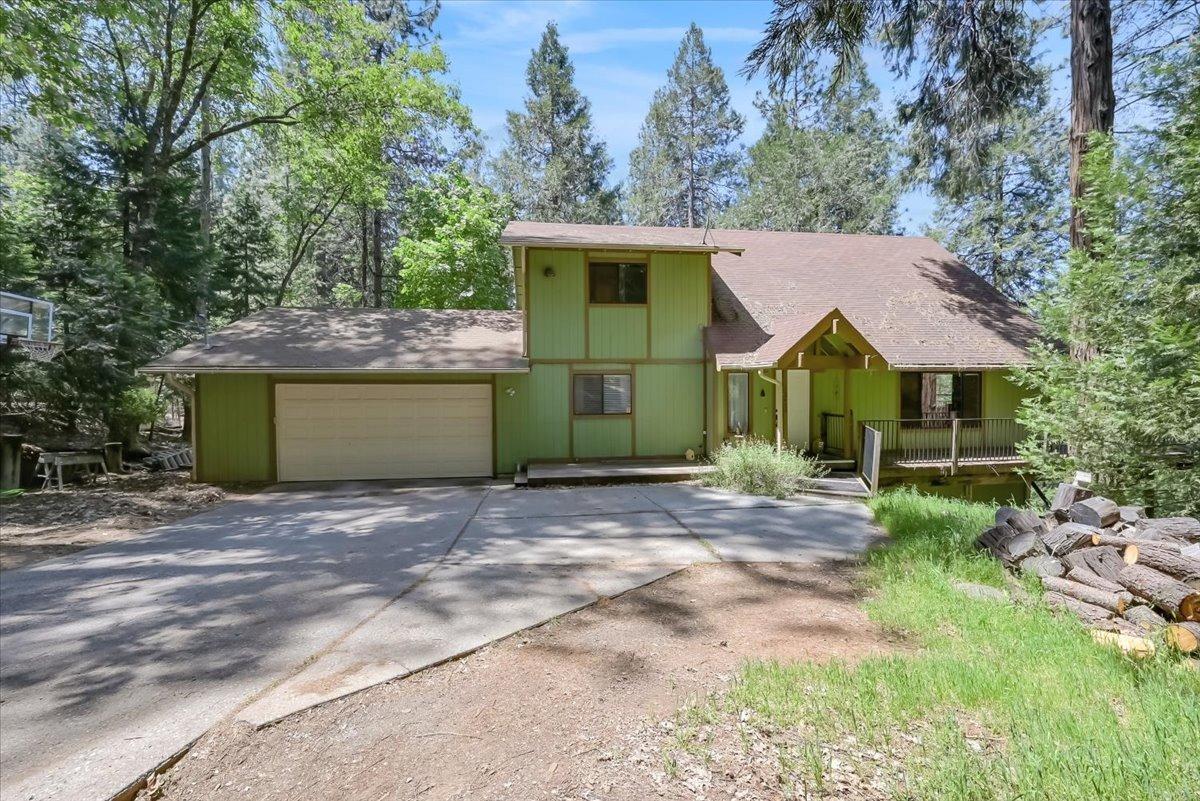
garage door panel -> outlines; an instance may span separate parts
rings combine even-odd
[[[277,384],[276,389],[277,466],[280,481],[311,480],[484,476],[492,474],[492,405],[490,384]]]

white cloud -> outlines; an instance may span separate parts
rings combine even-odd
[[[682,26],[660,27],[606,28],[562,35],[563,41],[574,54],[589,54],[641,44],[659,44],[664,43],[679,44],[688,29]],[[706,42],[727,43],[755,43],[762,37],[762,31],[756,28],[740,27],[711,27],[702,29]]]
[[[443,18],[456,22],[451,37],[499,46],[516,43],[525,44],[531,40],[536,41],[549,21],[561,23],[589,15],[593,4],[587,0],[524,0],[520,2],[502,4],[485,0],[462,0],[445,4]]]

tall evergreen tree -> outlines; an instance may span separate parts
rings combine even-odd
[[[828,89],[809,71],[770,93],[757,104],[767,123],[761,138],[749,149],[744,167],[743,188],[732,207],[721,218],[722,225],[756,229],[886,234],[894,231],[900,184],[895,174],[896,147],[895,132],[879,108],[879,92],[859,66],[850,79]]]
[[[250,191],[239,191],[234,194],[228,210],[221,218],[217,232],[217,245],[219,256],[211,280],[213,297],[210,306],[211,312],[227,321],[241,318],[270,303],[276,280],[274,266],[277,253],[274,231],[257,198]]]
[[[1091,248],[1071,250],[1065,275],[1039,304],[1046,342],[1021,380],[1035,395],[1022,414],[1031,434],[1028,452],[1035,468],[1052,481],[1081,469],[1093,471],[1101,492],[1124,501],[1152,504],[1159,515],[1200,513],[1200,324],[1200,43],[1193,39],[1185,54],[1164,68],[1156,96],[1161,108],[1173,112],[1165,125],[1151,136],[1145,152],[1118,159],[1112,138],[1095,136],[1083,161],[1082,175],[1087,191],[1081,202]],[[1038,446],[1044,441],[1070,443],[1069,451],[1046,453]],[[1082,343],[1089,347],[1088,359],[1072,358]]]
[[[1054,111],[1031,109],[1016,112],[993,127],[997,136],[972,170],[972,181],[953,192],[935,189],[934,194],[938,201],[929,233],[961,257],[969,267],[1011,298],[1024,301],[1037,291],[1060,270],[1067,250],[1066,228],[1064,224],[1066,193],[1060,177],[1066,156],[1060,118]]]
[[[602,142],[596,141],[592,129],[590,102],[574,86],[574,71],[567,49],[560,41],[556,25],[552,22],[547,25],[539,45],[533,52],[526,71],[530,94],[524,105],[524,112],[509,111],[507,115],[507,145],[493,162],[492,168],[498,188],[512,198],[516,217],[544,222],[613,223],[619,218],[617,191],[605,186],[612,163]]]
[[[627,215],[635,224],[696,227],[704,224],[729,205],[736,188],[739,157],[737,142],[744,128],[744,120],[732,107],[724,74],[712,61],[711,50],[705,45],[701,29],[693,23],[684,37],[668,75],[668,83],[655,93],[636,148],[631,152]]]

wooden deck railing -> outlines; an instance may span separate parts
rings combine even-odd
[[[869,426],[879,432],[882,442],[880,459],[883,466],[949,465],[953,471],[960,464],[1012,463],[1021,460],[1015,445],[1026,437],[1024,428],[1013,418],[955,418],[951,419],[870,419],[861,421],[860,426]]]

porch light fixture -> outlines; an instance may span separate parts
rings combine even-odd
[[[551,266],[547,266],[543,271],[544,277],[549,278],[554,278],[556,275],[556,270]]]
[[[515,397],[516,393],[515,387],[511,387],[506,388],[505,393],[507,397]]]

